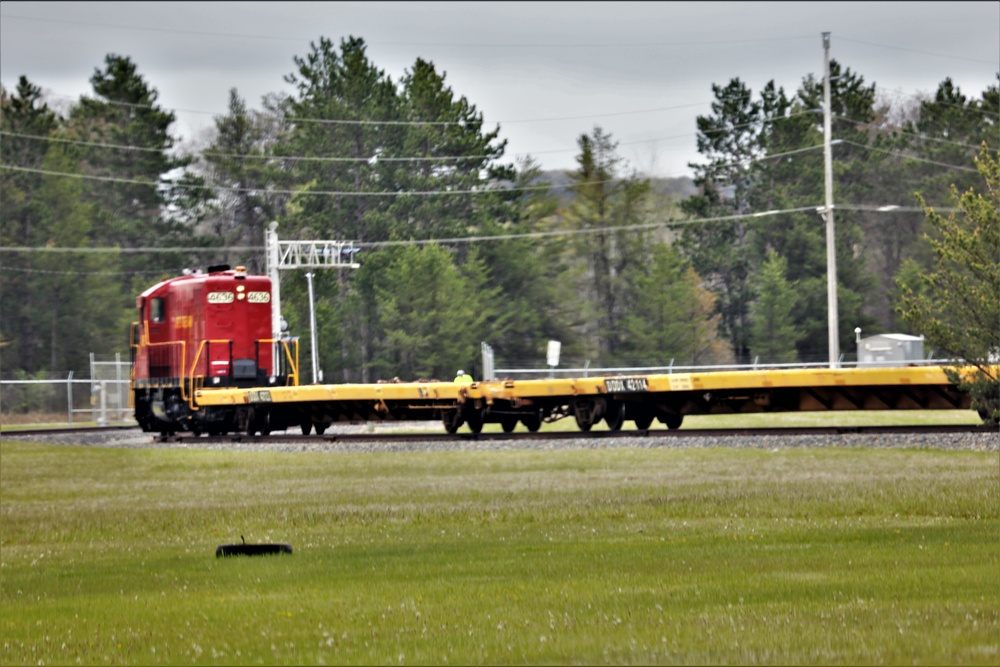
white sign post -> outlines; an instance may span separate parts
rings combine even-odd
[[[547,363],[550,368],[550,377],[554,377],[554,370],[557,365],[558,367],[561,347],[561,342],[559,341],[550,340],[548,343],[547,356]]]

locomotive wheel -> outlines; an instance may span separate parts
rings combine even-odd
[[[539,430],[541,423],[541,418],[537,413],[529,416],[525,416],[521,418],[521,423],[526,427],[529,432],[536,432]]]
[[[610,431],[619,431],[622,427],[624,421],[625,407],[623,403],[615,403],[609,402],[604,419]]]
[[[502,430],[506,433],[510,433],[514,431],[518,422],[517,417],[504,417],[501,421]]]
[[[269,413],[265,410],[257,410],[251,409],[248,414],[246,420],[246,431],[247,435],[252,436],[259,432],[263,436],[268,436],[271,431]]]

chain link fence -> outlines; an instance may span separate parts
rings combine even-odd
[[[33,376],[20,372],[0,376],[0,426],[43,423],[74,425],[88,423],[105,424],[133,423],[133,410],[129,406],[130,363],[119,354],[112,358],[99,359],[91,353],[89,377],[76,377],[74,372],[37,374]]]

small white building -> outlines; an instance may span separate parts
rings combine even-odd
[[[891,366],[923,361],[925,357],[924,348],[924,337],[892,333],[875,335],[865,338],[857,338],[857,366]]]

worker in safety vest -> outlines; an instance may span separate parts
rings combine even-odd
[[[456,383],[472,383],[473,379],[471,375],[465,373],[465,371],[461,369],[457,371],[456,377],[454,381]]]

